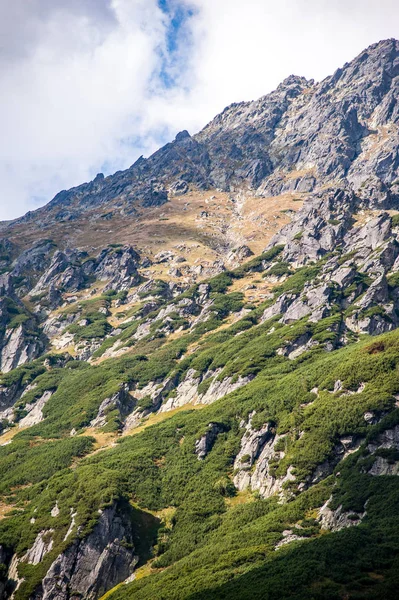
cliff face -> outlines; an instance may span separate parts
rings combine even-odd
[[[132,526],[128,513],[119,510],[114,506],[101,512],[98,522],[88,537],[83,540],[77,540],[54,560],[43,579],[41,585],[32,596],[35,600],[68,599],[72,597],[99,598],[118,583],[126,579],[131,575],[138,560],[134,553]]]
[[[0,289],[0,464],[5,474],[0,489],[0,595],[36,599],[97,598],[128,579],[113,597],[200,599],[207,597],[260,598],[256,591],[266,589],[271,598],[304,598],[317,588],[320,598],[331,598],[331,588],[349,598],[361,588],[365,598],[390,598],[394,579],[398,483],[399,313],[399,41],[387,40],[373,46],[320,83],[291,75],[273,92],[256,101],[232,104],[194,137],[185,132],[147,159],[141,158],[129,169],[58,194],[46,207],[1,226]],[[293,563],[302,573],[298,589],[289,585]],[[375,531],[389,551],[379,563]],[[148,578],[132,583],[138,560]],[[343,538],[352,553],[344,559]],[[350,565],[343,575],[337,563]],[[247,577],[260,578],[254,588]]]

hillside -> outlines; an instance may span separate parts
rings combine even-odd
[[[189,600],[216,599],[391,599],[397,598],[399,554],[399,121],[399,41],[388,39],[372,46],[320,83],[291,75],[275,91],[255,101],[232,104],[194,137],[184,131],[148,159],[141,158],[129,169],[59,193],[47,206],[0,227],[0,597],[18,600],[123,599]]]

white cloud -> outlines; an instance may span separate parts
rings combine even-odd
[[[180,44],[169,63],[166,59],[168,20],[155,0],[41,0],[0,0],[0,84],[2,91],[0,99],[0,218],[12,218],[49,200],[57,191],[89,179],[106,163],[106,171],[129,166],[140,153],[147,153],[183,128],[195,131],[231,102],[258,97],[270,91],[285,77],[292,73],[321,79],[352,58],[366,46],[380,39],[399,35],[399,10],[394,0],[311,0],[170,0],[169,6],[183,4],[197,9],[180,33]],[[175,86],[165,88],[160,72],[163,63],[175,80]]]
[[[4,218],[18,214],[31,207],[29,198],[33,196],[49,196],[62,187],[77,184],[91,176],[93,168],[99,168],[105,160],[124,162],[128,159],[128,148],[118,142],[123,136],[140,134],[136,124],[146,109],[144,104],[150,79],[159,59],[157,51],[163,42],[166,25],[163,14],[157,7],[155,0],[113,0],[112,5],[115,22],[105,24],[99,20],[97,12],[78,13],[61,9],[54,11],[44,23],[40,23],[40,39],[32,35],[33,42],[29,52],[1,67],[0,84],[3,91],[0,100],[0,123],[2,134],[0,145],[0,216]]]
[[[282,79],[291,74],[301,75],[319,80],[332,73],[345,62],[350,60],[367,46],[383,38],[399,36],[399,10],[396,0],[335,0],[244,0],[195,0],[201,11],[195,24],[197,40],[203,40],[197,47],[197,53],[193,67],[197,77],[196,93],[200,94],[199,106],[209,107],[207,118],[215,109],[220,110],[227,104],[235,100],[257,98],[275,88]]]

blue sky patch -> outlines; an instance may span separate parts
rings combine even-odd
[[[191,47],[190,34],[188,26],[188,22],[196,13],[193,7],[175,0],[158,0],[158,5],[168,18],[168,27],[166,35],[166,52],[161,52],[161,56],[162,62],[160,70],[157,74],[165,88],[169,89],[177,84],[177,80],[187,66]],[[181,46],[184,42],[184,52],[182,52]]]

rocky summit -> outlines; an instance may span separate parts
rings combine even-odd
[[[231,104],[196,136],[184,131],[146,160],[143,156],[128,169],[60,193],[43,208],[0,226],[0,599],[31,600],[203,600],[228,598],[240,600],[388,600],[398,598],[399,526],[399,42],[391,39],[375,44],[320,83],[292,75],[260,100]]]

